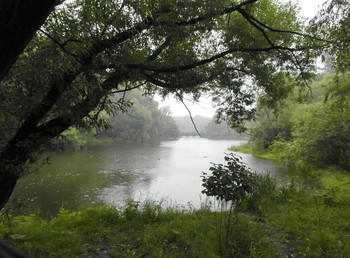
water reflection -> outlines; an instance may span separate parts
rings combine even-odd
[[[32,210],[40,208],[42,216],[49,216],[57,213],[61,206],[71,209],[75,209],[84,204],[96,202],[115,204],[126,199],[143,200],[149,198],[159,200],[166,198],[177,204],[185,204],[190,203],[197,208],[205,198],[201,193],[201,176],[203,171],[207,171],[211,163],[224,163],[224,154],[230,146],[240,144],[244,141],[230,140],[214,140],[199,138],[182,138],[175,141],[167,141],[159,144],[143,143],[123,143],[107,146],[102,146],[80,151],[60,153],[55,153],[51,155],[52,164],[41,168],[39,172],[21,179],[8,206],[21,204]],[[259,159],[247,154],[240,154],[244,162],[259,173],[269,173],[273,175],[278,175],[278,168],[267,160]]]

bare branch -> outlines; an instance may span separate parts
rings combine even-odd
[[[185,103],[182,96],[177,92],[175,90],[175,95],[177,96],[180,101],[184,106],[188,112],[189,114],[189,116],[193,125],[195,130],[200,137],[202,137],[202,136],[198,130],[193,118],[192,114],[190,110]]]

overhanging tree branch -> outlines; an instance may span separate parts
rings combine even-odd
[[[120,93],[122,93],[130,91],[134,89],[140,88],[142,86],[146,84],[146,82],[142,82],[144,83],[141,83],[133,87],[128,88],[128,87],[123,88],[125,89],[113,91],[111,93],[115,94]]]
[[[245,11],[244,9],[240,8],[237,11],[240,13],[249,21],[249,20],[255,24],[263,27],[268,30],[272,32],[279,33],[291,34],[295,35],[300,36],[314,40],[330,43],[332,43],[331,41],[316,37],[308,34],[295,31],[278,29],[272,27],[267,25],[267,24],[262,22],[256,18]]]
[[[202,137],[202,136],[199,131],[194,121],[192,114],[190,110],[185,103],[181,94],[180,94],[176,91],[175,90],[175,95],[177,96],[179,100],[183,105],[186,109],[188,113],[193,126],[195,130],[200,137]]]
[[[156,59],[161,53],[161,52],[169,46],[172,40],[172,37],[167,37],[163,44],[162,44],[156,49],[155,50],[146,60],[145,62],[146,64],[150,63]]]
[[[211,63],[214,61],[224,57],[232,53],[250,53],[267,52],[277,50],[287,50],[293,52],[303,51],[309,49],[309,47],[298,47],[294,48],[281,46],[276,46],[272,46],[259,48],[243,48],[245,47],[232,48],[217,54],[205,59],[185,65],[180,66],[166,67],[158,67],[149,65],[141,64],[126,64],[125,66],[128,68],[140,69],[146,71],[161,73],[172,73],[176,72],[189,70]],[[112,64],[107,68],[118,68]]]
[[[83,43],[79,40],[67,40],[63,43],[61,43],[56,39],[42,29],[37,30],[40,31],[42,33],[55,43],[60,47],[63,52],[71,56],[76,59],[76,57],[79,55],[69,52],[65,47],[68,42],[74,42]]]
[[[223,8],[223,10],[219,12],[213,12],[206,15],[198,16],[198,17],[187,20],[175,22],[155,22],[155,25],[178,26],[188,26],[196,24],[203,21],[208,20],[214,17],[219,16],[220,16],[232,13],[236,11],[240,8],[247,5],[252,4],[260,0],[248,0],[236,5],[233,4],[231,7]]]

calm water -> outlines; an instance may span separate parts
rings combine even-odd
[[[126,199],[143,200],[149,198],[157,200],[166,199],[173,204],[181,204],[186,205],[190,203],[197,208],[205,198],[201,193],[201,176],[203,171],[207,172],[211,162],[224,163],[224,152],[229,153],[228,148],[233,145],[239,145],[245,141],[239,140],[215,140],[200,138],[182,138],[175,141],[164,141],[159,144],[143,143],[122,143],[106,146],[100,146],[84,150],[51,154],[51,164],[43,167],[36,173],[25,177],[19,181],[9,205],[31,211],[40,211],[43,216],[50,216],[57,213],[60,207],[76,210],[81,205],[92,203],[101,203],[116,204]],[[258,173],[268,173],[277,177],[280,169],[267,160],[256,158],[248,154],[239,154],[245,163]]]

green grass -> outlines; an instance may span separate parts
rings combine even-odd
[[[291,172],[291,183],[277,187],[273,190],[260,196],[258,201],[260,217],[270,224],[282,244],[281,249],[285,248],[289,252],[293,253],[298,257],[350,257],[350,174],[347,172],[339,171],[334,168],[322,169],[308,169],[301,172],[295,171]],[[230,150],[238,151],[273,160],[277,160],[279,154],[266,150],[261,150],[252,143],[248,143],[241,146],[234,146]],[[257,211],[254,216],[258,216]]]
[[[249,142],[242,145],[229,147],[229,150],[239,152],[245,153],[252,154],[257,157],[259,157],[272,160],[276,160],[277,158],[276,153],[270,152],[272,151],[263,150],[257,147],[254,143]]]
[[[213,212],[206,209],[186,211],[173,208],[163,209],[159,204],[153,203],[140,204],[135,202],[129,202],[124,206],[119,208],[108,206],[95,206],[83,208],[77,212],[72,212],[62,209],[58,215],[50,220],[44,220],[35,215],[19,216],[12,217],[7,214],[3,213],[0,225],[0,237],[34,257],[90,257],[96,255],[111,257],[242,257],[275,257],[277,250],[275,242],[269,235],[269,229],[265,224],[255,220],[254,216],[243,214],[237,216],[235,224],[231,225],[229,237],[226,243],[219,243],[219,234],[225,232],[227,213]]]
[[[278,188],[274,195],[264,200],[261,211],[263,215],[274,227],[276,231],[282,236],[284,240],[293,244],[299,256],[312,257],[350,257],[350,236],[349,232],[350,226],[350,190],[349,186],[350,180],[350,175],[337,172],[322,171],[319,175],[319,187],[310,187],[301,183],[296,183],[286,186]]]

